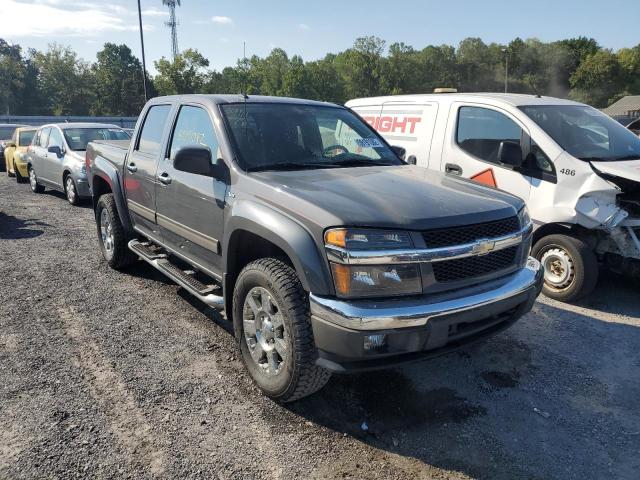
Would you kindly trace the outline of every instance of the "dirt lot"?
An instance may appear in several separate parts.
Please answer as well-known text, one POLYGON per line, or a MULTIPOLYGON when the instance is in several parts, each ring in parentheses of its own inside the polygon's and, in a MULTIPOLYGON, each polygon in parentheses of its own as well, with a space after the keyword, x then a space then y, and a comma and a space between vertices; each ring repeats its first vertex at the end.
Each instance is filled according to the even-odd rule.
POLYGON ((0 275, 3 293, 0 302, 0 478, 154 477, 231 478, 477 478, 532 479, 639 478, 640 465, 640 286, 617 276, 605 276, 596 293, 578 307, 543 299, 512 329, 488 341, 444 357, 395 370, 364 375, 334 377, 321 393, 290 406, 281 406, 261 396, 243 371, 227 325, 215 312, 204 307, 142 262, 125 274, 111 271, 99 256, 91 208, 71 208, 58 193, 35 194, 2 174, 0 178, 0 275))

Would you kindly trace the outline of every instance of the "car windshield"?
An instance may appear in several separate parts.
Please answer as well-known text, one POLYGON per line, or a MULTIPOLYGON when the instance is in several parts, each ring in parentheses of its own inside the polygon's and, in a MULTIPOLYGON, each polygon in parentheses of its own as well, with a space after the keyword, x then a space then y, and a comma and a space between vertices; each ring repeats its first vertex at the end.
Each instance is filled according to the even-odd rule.
POLYGON ((115 127, 107 127, 103 128, 72 128, 62 129, 67 143, 70 149, 76 151, 82 151, 86 150, 87 144, 92 141, 99 140, 129 140, 130 138, 123 129, 115 127))
POLYGON ((220 106, 230 130, 238 161, 241 167, 247 171, 325 168, 337 168, 350 166, 399 165, 404 164, 396 155, 361 119, 345 109, 328 106, 302 105, 279 103, 249 103, 245 104, 227 104, 220 106))
POLYGON ((534 106, 523 106, 519 108, 533 120, 565 150, 573 156, 582 160, 593 161, 612 161, 640 159, 640 139, 622 125, 606 115, 591 107, 579 105, 536 105, 534 106))
POLYGON ((18 140, 21 147, 29 146, 35 134, 36 130, 26 130, 28 131, 23 131, 19 132, 18 140))
POLYGON ((17 127, 0 127, 0 140, 6 140, 11 139, 16 128, 17 127))

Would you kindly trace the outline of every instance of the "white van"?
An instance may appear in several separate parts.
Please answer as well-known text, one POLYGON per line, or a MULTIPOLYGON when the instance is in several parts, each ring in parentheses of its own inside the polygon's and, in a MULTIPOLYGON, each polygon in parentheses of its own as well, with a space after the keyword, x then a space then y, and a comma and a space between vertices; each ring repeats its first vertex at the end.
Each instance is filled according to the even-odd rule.
POLYGON ((427 168, 465 177, 514 194, 526 200, 535 225, 533 253, 545 266, 545 295, 568 302, 588 294, 596 284, 600 264, 640 278, 640 139, 617 122, 592 107, 571 101, 530 95, 481 93, 475 94, 439 94, 392 96, 351 100, 346 104, 377 130, 390 144, 405 148, 407 161, 427 168))

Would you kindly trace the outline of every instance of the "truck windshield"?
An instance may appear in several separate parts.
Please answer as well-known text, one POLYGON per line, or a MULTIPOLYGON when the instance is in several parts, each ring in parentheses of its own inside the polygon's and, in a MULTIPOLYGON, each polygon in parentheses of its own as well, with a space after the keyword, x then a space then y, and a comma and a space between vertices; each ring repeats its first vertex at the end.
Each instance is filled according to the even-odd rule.
POLYGON ((129 140, 130 138, 125 131, 119 128, 111 127, 113 128, 73 128, 63 129, 64 135, 67 143, 70 149, 76 151, 85 151, 88 143, 96 140, 129 140))
POLYGON ((520 109, 534 121, 565 150, 573 156, 582 160, 591 161, 614 161, 640 159, 640 139, 620 124, 608 116, 591 107, 579 105, 536 105, 534 106, 521 106, 520 109))
POLYGON ((399 165, 404 164, 396 155, 363 121, 346 109, 327 106, 302 105, 279 103, 249 103, 245 104, 225 104, 220 107, 229 127, 238 162, 242 168, 248 171, 323 168, 381 165, 399 165))

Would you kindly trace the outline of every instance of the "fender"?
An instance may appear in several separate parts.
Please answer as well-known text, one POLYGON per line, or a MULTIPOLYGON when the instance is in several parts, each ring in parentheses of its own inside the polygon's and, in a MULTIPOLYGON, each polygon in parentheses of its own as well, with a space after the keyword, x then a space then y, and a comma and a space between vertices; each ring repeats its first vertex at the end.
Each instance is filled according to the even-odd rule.
POLYGON ((222 255, 225 272, 229 272, 229 246, 233 244, 233 237, 236 232, 243 230, 259 236, 281 248, 290 258, 305 290, 311 292, 322 295, 328 295, 333 293, 333 285, 329 271, 326 258, 322 257, 318 247, 311 234, 300 224, 291 218, 263 204, 246 200, 236 200, 233 205, 230 217, 225 226, 225 230, 222 255))
MULTIPOLYGON (((102 157, 98 156, 94 159, 92 170, 92 192, 93 190, 93 181, 95 177, 99 177, 106 181, 109 185, 113 194, 121 223, 128 234, 134 234, 134 232, 126 203, 123 194, 121 177, 120 173, 115 166, 102 157)), ((94 196, 93 199, 94 207, 97 200, 94 196)))

